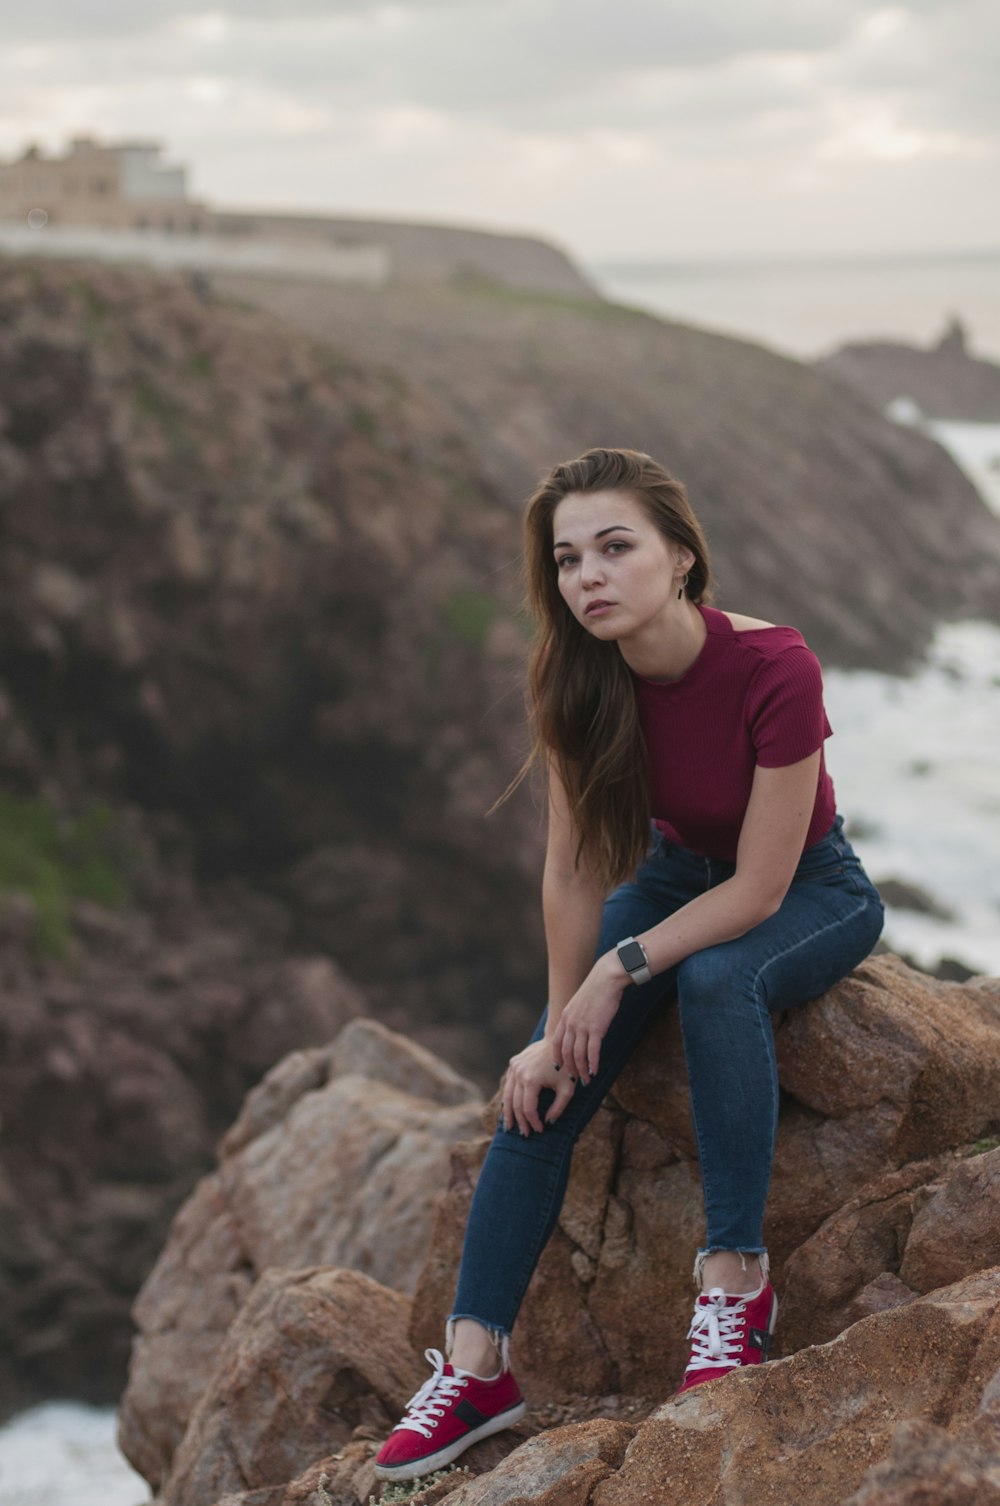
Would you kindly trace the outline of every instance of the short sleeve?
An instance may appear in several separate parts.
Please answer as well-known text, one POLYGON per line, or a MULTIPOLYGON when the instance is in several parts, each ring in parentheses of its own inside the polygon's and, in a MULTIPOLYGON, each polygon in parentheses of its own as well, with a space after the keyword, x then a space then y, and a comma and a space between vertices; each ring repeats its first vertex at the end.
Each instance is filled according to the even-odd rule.
POLYGON ((748 705, 750 732, 758 766, 781 767, 798 762, 816 751, 832 733, 823 702, 822 672, 818 659, 805 644, 788 646, 765 663, 754 678, 748 705))

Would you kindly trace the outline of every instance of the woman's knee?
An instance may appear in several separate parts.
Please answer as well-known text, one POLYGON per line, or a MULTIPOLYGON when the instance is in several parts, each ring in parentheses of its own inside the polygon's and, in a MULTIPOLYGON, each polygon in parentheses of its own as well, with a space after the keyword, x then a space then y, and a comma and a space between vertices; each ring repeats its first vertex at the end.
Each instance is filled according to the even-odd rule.
POLYGON ((696 1005, 705 1009, 720 1005, 739 987, 739 979, 734 957, 725 944, 706 948, 691 954, 680 962, 677 971, 677 990, 681 1007, 696 1005))

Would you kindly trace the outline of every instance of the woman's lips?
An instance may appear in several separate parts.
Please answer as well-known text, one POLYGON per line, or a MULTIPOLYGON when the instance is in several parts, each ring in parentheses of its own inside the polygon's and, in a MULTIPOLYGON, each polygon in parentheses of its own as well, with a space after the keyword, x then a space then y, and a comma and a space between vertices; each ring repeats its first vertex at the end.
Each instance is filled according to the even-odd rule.
POLYGON ((600 600, 592 603, 585 609, 585 615, 589 617, 605 615, 607 611, 612 610, 615 604, 607 601, 600 600))

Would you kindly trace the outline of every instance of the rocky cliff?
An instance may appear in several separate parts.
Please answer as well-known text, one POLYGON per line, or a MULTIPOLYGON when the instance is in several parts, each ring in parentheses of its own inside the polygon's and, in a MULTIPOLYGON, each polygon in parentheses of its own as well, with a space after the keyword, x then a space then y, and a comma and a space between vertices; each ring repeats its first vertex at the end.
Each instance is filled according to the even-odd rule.
POLYGON ((405 285, 489 282, 509 289, 579 298, 597 298, 595 290, 565 252, 538 237, 448 225, 337 216, 315 216, 260 212, 214 211, 209 223, 237 246, 255 238, 291 246, 376 247, 386 255, 388 280, 405 285))
MULTIPOLYGON (((451 1506, 630 1506, 668 1499, 679 1506, 766 1501, 778 1506, 907 1506, 994 1502, 1000 1464, 1000 1204, 1000 980, 954 985, 926 980, 892 957, 869 961, 825 996, 774 1019, 783 1094, 779 1143, 765 1232, 782 1301, 777 1360, 669 1400, 683 1370, 692 1253, 704 1231, 686 1082, 673 1008, 628 1068, 578 1146, 565 1207, 519 1317, 511 1354, 532 1409, 522 1424, 469 1450, 462 1471, 411 1486, 415 1501, 450 1499, 451 1506)), ((483 1114, 472 1090, 401 1038, 358 1021, 330 1047, 293 1056, 264 1079, 221 1147, 219 1166, 187 1203, 135 1308, 139 1331, 121 1417, 121 1445, 168 1506, 362 1506, 375 1486, 372 1461, 380 1440, 424 1375, 418 1351, 442 1342, 466 1214, 497 1104, 483 1114), (451 1178, 442 1196, 442 1164, 452 1143, 451 1178), (453 1145, 482 1119, 483 1134, 453 1145)))
POLYGON ((799 626, 827 664, 898 669, 912 666, 927 644, 931 621, 971 613, 996 618, 998 523, 938 443, 887 420, 839 378, 754 345, 603 302, 513 295, 502 288, 357 291, 228 277, 215 280, 219 290, 238 296, 354 356, 407 374, 476 456, 496 495, 513 510, 551 463, 596 443, 628 445, 651 452, 684 481, 708 533, 720 583, 719 605, 799 626), (940 539, 948 539, 948 568, 940 569, 940 539))
POLYGON ((652 449, 684 478, 712 533, 725 605, 797 622, 831 662, 904 665, 928 640, 938 613, 996 610, 1000 528, 938 446, 891 424, 828 378, 758 349, 590 300, 524 298, 490 287, 366 297, 254 284, 260 309, 181 281, 107 268, 0 261, 0 953, 10 1006, 0 1019, 0 1090, 3 1096, 0 1405, 59 1387, 104 1399, 121 1385, 127 1301, 247 1088, 290 1048, 318 1046, 363 1007, 485 1082, 534 1020, 543 979, 538 883, 543 827, 528 791, 485 820, 524 751, 519 692, 526 633, 518 614, 518 503, 541 469, 599 439, 652 449))

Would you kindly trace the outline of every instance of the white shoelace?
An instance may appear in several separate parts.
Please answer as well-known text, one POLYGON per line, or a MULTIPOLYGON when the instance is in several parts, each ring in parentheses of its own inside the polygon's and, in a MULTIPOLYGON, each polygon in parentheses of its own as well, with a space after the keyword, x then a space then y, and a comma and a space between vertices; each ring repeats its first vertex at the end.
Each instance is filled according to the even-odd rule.
POLYGON ((742 1330, 746 1322, 746 1302, 740 1301, 729 1307, 724 1289, 716 1287, 708 1292, 708 1302, 698 1301, 688 1337, 693 1339, 691 1357, 685 1372, 706 1368, 730 1368, 739 1361, 743 1345, 742 1330))
POLYGON ((466 1376, 444 1375, 444 1358, 440 1351, 428 1348, 425 1352, 425 1358, 433 1367, 433 1374, 407 1404, 405 1415, 393 1431, 404 1429, 419 1433, 425 1438, 429 1438, 439 1419, 446 1414, 447 1408, 438 1404, 443 1401, 451 1402, 469 1382, 466 1376))

